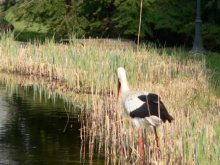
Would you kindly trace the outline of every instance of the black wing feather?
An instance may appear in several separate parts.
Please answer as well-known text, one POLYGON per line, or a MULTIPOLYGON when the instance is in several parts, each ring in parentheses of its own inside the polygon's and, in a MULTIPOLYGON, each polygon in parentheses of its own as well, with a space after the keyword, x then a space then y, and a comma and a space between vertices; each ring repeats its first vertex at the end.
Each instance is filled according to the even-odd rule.
POLYGON ((165 106, 158 95, 153 93, 149 93, 148 95, 141 95, 138 97, 141 101, 145 102, 140 107, 129 113, 132 118, 137 117, 142 118, 147 117, 151 115, 154 115, 159 117, 158 107, 158 103, 159 103, 160 117, 164 123, 167 119, 170 122, 175 119, 171 116, 170 116, 165 106))
POLYGON ((144 102, 143 105, 142 105, 138 108, 131 112, 130 111, 130 115, 133 119, 135 117, 144 118, 150 116, 149 112, 146 108, 146 106, 144 102))
POLYGON ((148 98, 148 101, 155 102, 153 103, 158 103, 158 98, 160 101, 161 97, 160 99, 159 95, 152 93, 147 94, 149 95, 141 95, 137 97, 141 100, 141 101, 146 102, 148 98))

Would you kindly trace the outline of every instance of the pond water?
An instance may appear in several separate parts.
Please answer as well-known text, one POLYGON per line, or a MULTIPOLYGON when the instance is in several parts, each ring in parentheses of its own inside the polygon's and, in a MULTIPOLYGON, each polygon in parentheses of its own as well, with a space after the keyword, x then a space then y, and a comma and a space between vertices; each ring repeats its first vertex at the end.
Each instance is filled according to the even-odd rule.
MULTIPOLYGON (((0 165, 60 165, 81 164, 85 164, 89 163, 89 160, 80 160, 80 153, 81 144, 80 135, 80 123, 78 120, 78 113, 71 113, 69 122, 65 108, 65 103, 61 100, 57 99, 55 102, 49 99, 44 99, 36 97, 31 88, 27 90, 23 89, 19 89, 16 93, 12 93, 9 95, 5 88, 5 85, 0 85, 0 165)), ((102 160, 97 157, 93 159, 92 164, 104 164, 102 160)))

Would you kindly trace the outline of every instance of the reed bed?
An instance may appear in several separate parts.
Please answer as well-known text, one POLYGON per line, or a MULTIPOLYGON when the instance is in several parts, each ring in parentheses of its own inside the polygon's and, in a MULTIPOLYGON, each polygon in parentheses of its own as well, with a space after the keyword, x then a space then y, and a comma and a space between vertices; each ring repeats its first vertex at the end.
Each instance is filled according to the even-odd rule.
MULTIPOLYGON (((219 121, 219 106, 213 95, 208 82, 208 78, 204 66, 204 61, 197 62, 191 59, 183 60, 170 57, 154 55, 143 52, 135 55, 141 62, 136 64, 136 70, 130 70, 128 74, 130 82, 137 85, 133 85, 133 89, 143 89, 154 92, 159 93, 163 99, 170 113, 174 116, 175 120, 173 124, 165 124, 159 129, 161 137, 161 156, 157 155, 153 132, 150 128, 146 128, 145 133, 145 164, 214 164, 219 163, 219 144, 218 140, 219 134, 217 130, 219 121)), ((126 161, 129 164, 139 164, 138 132, 131 124, 128 119, 124 118, 124 114, 121 112, 122 108, 118 103, 115 96, 113 95, 106 97, 105 96, 94 98, 98 96, 93 96, 92 112, 86 116, 86 121, 92 121, 85 128, 89 128, 87 137, 89 142, 92 144, 96 143, 99 149, 103 148, 101 152, 105 153, 106 157, 111 157, 110 164, 125 164, 126 161)))
POLYGON ((46 84, 52 84, 56 82, 56 90, 62 87, 61 94, 67 95, 68 92, 72 91, 67 98, 73 98, 78 97, 76 92, 84 94, 76 100, 82 103, 81 127, 82 153, 85 151, 85 146, 89 146, 89 154, 91 161, 95 153, 105 156, 106 160, 106 164, 139 164, 139 158, 138 131, 133 126, 122 110, 121 105, 116 96, 116 90, 117 84, 116 71, 117 67, 122 66, 126 68, 130 87, 136 90, 140 89, 157 93, 161 96, 170 113, 176 120, 171 124, 163 124, 158 130, 160 135, 161 155, 156 154, 153 130, 149 127, 144 129, 145 147, 145 154, 144 158, 146 164, 220 164, 220 143, 219 110, 220 108, 219 101, 213 93, 210 82, 211 73, 205 68, 205 58, 196 59, 191 57, 185 52, 179 49, 173 50, 170 54, 164 49, 158 50, 152 47, 144 46, 136 52, 133 48, 124 47, 119 40, 114 46, 114 49, 104 44, 79 44, 75 39, 68 45, 60 45, 53 42, 49 41, 42 45, 30 44, 24 48, 19 45, 11 38, 2 36, 0 43, 0 71, 8 73, 15 73, 25 75, 34 76, 47 79, 46 84))

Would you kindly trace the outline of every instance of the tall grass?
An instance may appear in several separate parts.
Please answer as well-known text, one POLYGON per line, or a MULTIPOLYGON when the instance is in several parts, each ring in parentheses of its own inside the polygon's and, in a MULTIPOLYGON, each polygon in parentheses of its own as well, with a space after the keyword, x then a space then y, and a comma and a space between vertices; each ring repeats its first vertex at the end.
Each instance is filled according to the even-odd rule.
POLYGON ((133 126, 122 110, 121 104, 117 101, 116 94, 117 81, 116 72, 117 67, 124 66, 127 72, 130 87, 135 90, 144 90, 157 93, 161 96, 170 113, 175 119, 174 123, 170 124, 163 124, 158 130, 160 134, 161 151, 161 155, 157 155, 155 148, 155 143, 152 129, 148 127, 144 130, 145 144, 145 160, 147 164, 220 164, 219 121, 219 102, 213 93, 210 83, 210 76, 207 71, 204 58, 198 59, 191 58, 183 51, 178 49, 171 51, 168 56, 166 49, 158 50, 152 47, 143 47, 138 52, 134 52, 132 48, 119 41, 107 41, 104 43, 95 44, 94 40, 90 43, 81 40, 82 44, 75 40, 69 45, 60 45, 49 41, 42 45, 28 45, 24 48, 15 42, 10 38, 2 36, 0 43, 0 71, 40 77, 47 79, 46 84, 55 84, 51 89, 59 89, 63 95, 66 95, 73 100, 77 95, 72 92, 83 93, 76 101, 82 100, 81 108, 84 115, 81 118, 82 125, 81 132, 82 146, 89 145, 90 158, 92 159, 94 152, 106 156, 106 164, 139 164, 138 132, 133 126))

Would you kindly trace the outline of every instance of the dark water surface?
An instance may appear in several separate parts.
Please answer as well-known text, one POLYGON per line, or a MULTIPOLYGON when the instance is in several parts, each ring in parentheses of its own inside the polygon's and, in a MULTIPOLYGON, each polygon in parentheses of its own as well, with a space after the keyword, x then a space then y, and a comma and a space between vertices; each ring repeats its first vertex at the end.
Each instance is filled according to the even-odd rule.
MULTIPOLYGON (((64 103, 59 99, 54 102, 49 99, 43 99, 35 96, 33 90, 21 90, 9 96, 5 89, 1 84, 0 89, 0 165, 58 165, 81 164, 86 164, 89 162, 85 160, 80 160, 80 149, 81 145, 80 138, 80 124, 78 120, 78 113, 70 113, 70 120, 67 125, 67 115, 64 108, 64 103)), ((103 164, 101 160, 94 160, 93 164, 103 164)))

